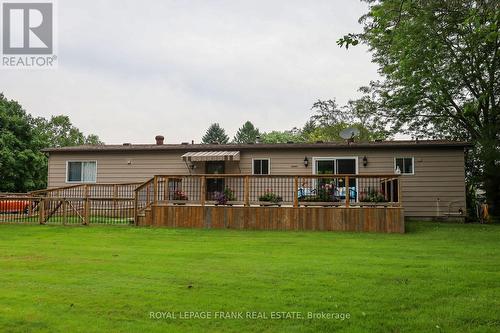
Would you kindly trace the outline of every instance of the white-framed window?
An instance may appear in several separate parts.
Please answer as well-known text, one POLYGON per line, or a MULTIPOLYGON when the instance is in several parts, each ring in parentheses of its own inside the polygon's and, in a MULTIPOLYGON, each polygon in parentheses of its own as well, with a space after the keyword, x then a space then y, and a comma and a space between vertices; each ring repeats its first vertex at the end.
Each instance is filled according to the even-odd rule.
POLYGON ((66 166, 66 183, 95 183, 97 178, 97 161, 67 161, 66 166))
POLYGON ((313 174, 358 174, 358 156, 350 156, 348 157, 313 157, 313 174))
POLYGON ((269 175, 270 173, 270 159, 268 158, 256 158, 252 160, 252 174, 257 175, 269 175))
POLYGON ((414 173, 414 158, 412 157, 396 157, 394 160, 394 167, 395 173, 402 174, 413 175, 414 173))

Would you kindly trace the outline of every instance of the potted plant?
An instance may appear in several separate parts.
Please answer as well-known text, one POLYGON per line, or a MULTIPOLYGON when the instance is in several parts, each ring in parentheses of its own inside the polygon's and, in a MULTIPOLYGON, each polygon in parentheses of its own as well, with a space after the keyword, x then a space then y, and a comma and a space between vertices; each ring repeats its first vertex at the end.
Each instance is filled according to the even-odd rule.
POLYGON ((385 197, 385 196, 382 192, 374 190, 375 189, 371 189, 366 193, 362 193, 360 200, 360 202, 369 203, 375 205, 380 203, 384 203, 388 201, 385 197))
POLYGON ((172 201, 178 201, 173 203, 176 204, 185 204, 185 202, 189 200, 187 194, 186 194, 182 191, 178 189, 173 192, 172 201))
POLYGON ((341 200, 335 196, 335 188, 334 184, 330 183, 326 183, 320 185, 317 189, 313 190, 310 194, 301 196, 298 199, 299 201, 307 203, 324 203, 338 202, 341 200))
POLYGON ((281 206, 281 202, 283 201, 282 197, 272 191, 272 189, 267 189, 258 199, 261 206, 268 205, 274 205, 281 206))
POLYGON ((235 196, 233 191, 228 187, 227 187, 221 192, 216 192, 215 195, 215 201, 216 201, 215 205, 232 205, 232 204, 227 202, 236 201, 236 196, 235 196))

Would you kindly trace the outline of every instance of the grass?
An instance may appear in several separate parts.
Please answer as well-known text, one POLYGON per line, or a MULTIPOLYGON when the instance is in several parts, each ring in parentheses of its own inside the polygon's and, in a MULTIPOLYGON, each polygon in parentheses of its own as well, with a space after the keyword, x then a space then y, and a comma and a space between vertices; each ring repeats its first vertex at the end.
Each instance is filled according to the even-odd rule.
POLYGON ((310 232, 264 232, 217 230, 164 229, 102 226, 78 227, 23 225, 0 225, 0 332, 160 332, 171 331, 276 332, 498 332, 500 328, 499 308, 500 284, 500 226, 423 223, 409 223, 407 234, 330 233, 310 232), (181 319, 178 312, 205 311, 215 316, 217 312, 259 312, 254 315, 266 315, 269 319, 181 319), (307 319, 307 312, 349 314, 350 319, 307 319), (304 319, 271 319, 272 312, 300 312, 304 319), (174 312, 177 318, 151 319, 150 312, 174 312))
MULTIPOLYGON (((121 224, 128 225, 133 224, 133 217, 113 217, 98 215, 91 215, 89 223, 94 224, 121 224)), ((0 223, 30 223, 39 224, 39 215, 29 216, 20 214, 0 214, 0 223)), ((60 224, 77 225, 83 223, 83 217, 77 216, 67 216, 66 219, 59 215, 49 218, 45 223, 50 224, 60 224)))

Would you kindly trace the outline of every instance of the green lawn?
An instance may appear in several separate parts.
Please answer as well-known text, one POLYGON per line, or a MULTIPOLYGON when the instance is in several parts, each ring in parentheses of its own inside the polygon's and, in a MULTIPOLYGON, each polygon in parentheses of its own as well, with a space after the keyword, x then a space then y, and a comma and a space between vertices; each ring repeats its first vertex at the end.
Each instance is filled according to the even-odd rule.
POLYGON ((163 332, 167 331, 286 332, 500 332, 500 226, 423 223, 409 223, 407 234, 328 233, 324 232, 264 232, 217 230, 183 230, 104 226, 81 227, 77 226, 0 225, 0 332, 163 332), (307 319, 308 312, 348 315, 350 319, 307 319), (303 318, 283 319, 270 318, 281 312, 299 312, 303 318), (177 318, 151 319, 150 312, 173 313, 177 318), (179 313, 192 312, 200 316, 211 315, 213 319, 181 318, 179 313), (244 319, 221 319, 221 312, 235 312, 242 315, 244 319), (269 319, 245 318, 248 312, 264 315, 269 319))

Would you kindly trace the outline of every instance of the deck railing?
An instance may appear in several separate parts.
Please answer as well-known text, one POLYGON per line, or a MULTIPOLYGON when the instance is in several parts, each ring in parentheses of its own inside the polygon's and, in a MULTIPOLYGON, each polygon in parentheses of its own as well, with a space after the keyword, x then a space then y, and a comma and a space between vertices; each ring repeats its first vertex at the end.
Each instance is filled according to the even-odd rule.
POLYGON ((140 183, 126 183, 122 184, 80 184, 63 187, 47 189, 20 194, 4 193, 0 194, 0 222, 34 222, 42 224, 51 223, 74 224, 89 224, 93 223, 110 224, 128 224, 134 221, 134 214, 135 190, 140 183))
POLYGON ((177 204, 208 205, 279 206, 283 205, 296 207, 307 206, 341 206, 345 207, 356 206, 399 206, 401 202, 401 195, 399 179, 399 175, 249 175, 219 175, 206 174, 202 175, 158 175, 144 185, 138 193, 148 192, 149 200, 139 200, 146 203, 177 204))
POLYGON ((158 175, 143 183, 111 184, 81 184, 20 194, 0 193, 0 222, 25 222, 79 224, 103 223, 126 224, 138 221, 138 216, 144 216, 150 207, 161 205, 191 205, 195 206, 222 205, 253 207, 268 206, 304 207, 311 206, 324 207, 401 206, 401 187, 398 175, 222 175, 204 174, 202 175, 158 175))

